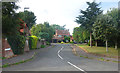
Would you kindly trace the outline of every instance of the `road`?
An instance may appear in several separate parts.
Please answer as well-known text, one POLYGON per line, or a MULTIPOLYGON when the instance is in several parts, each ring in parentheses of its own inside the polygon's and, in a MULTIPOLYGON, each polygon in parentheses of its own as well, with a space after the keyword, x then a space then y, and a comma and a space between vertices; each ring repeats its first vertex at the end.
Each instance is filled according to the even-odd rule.
POLYGON ((87 71, 118 71, 118 65, 117 63, 109 62, 98 61, 96 60, 84 58, 76 56, 72 53, 72 47, 71 49, 70 44, 53 44, 56 46, 52 48, 42 49, 39 50, 38 53, 33 60, 17 65, 14 65, 9 67, 3 68, 3 71, 82 71, 83 73, 87 71))

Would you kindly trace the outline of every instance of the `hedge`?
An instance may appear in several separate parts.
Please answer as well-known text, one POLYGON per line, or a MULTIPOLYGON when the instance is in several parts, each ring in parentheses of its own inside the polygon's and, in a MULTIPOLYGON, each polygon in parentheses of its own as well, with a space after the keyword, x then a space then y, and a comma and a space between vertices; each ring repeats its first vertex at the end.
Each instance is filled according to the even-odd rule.
POLYGON ((11 35, 7 36, 8 43, 10 44, 12 50, 15 55, 23 54, 24 53, 25 41, 25 37, 19 34, 15 35, 13 35, 9 36, 11 35))
POLYGON ((37 48, 37 44, 38 38, 37 36, 29 36, 29 46, 30 50, 36 49, 37 48))
POLYGON ((41 45, 41 48, 45 48, 45 45, 41 45))

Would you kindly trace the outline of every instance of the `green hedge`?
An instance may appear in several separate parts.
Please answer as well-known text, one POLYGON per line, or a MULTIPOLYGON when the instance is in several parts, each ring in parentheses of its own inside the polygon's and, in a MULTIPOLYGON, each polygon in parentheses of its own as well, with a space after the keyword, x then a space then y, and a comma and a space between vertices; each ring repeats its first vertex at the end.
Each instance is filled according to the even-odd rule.
POLYGON ((41 45, 41 48, 45 48, 45 45, 41 45))
POLYGON ((50 45, 50 43, 48 42, 46 42, 46 45, 50 45))
POLYGON ((25 41, 25 37, 19 34, 15 35, 7 36, 8 43, 10 44, 12 50, 15 55, 22 54, 24 53, 25 41))
POLYGON ((29 46, 30 50, 36 49, 37 47, 37 45, 38 37, 34 36, 29 36, 29 46))

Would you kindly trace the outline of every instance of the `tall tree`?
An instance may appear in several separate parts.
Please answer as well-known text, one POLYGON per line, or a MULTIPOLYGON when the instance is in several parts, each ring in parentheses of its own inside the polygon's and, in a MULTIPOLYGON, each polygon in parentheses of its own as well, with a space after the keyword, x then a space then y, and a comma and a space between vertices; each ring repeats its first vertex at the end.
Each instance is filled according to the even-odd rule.
POLYGON ((35 25, 36 17, 33 12, 27 11, 27 10, 23 12, 19 12, 18 14, 20 19, 24 20, 24 22, 28 25, 29 29, 32 28, 33 25, 35 25))
POLYGON ((113 25, 114 21, 113 21, 112 17, 111 17, 107 15, 101 15, 103 14, 99 15, 96 21, 93 26, 93 31, 95 36, 96 34, 95 38, 97 39, 101 39, 105 41, 106 41, 106 50, 108 53, 108 41, 111 36, 112 36, 112 32, 114 28, 113 25))
POLYGON ((2 5, 2 34, 5 36, 10 35, 14 35, 17 31, 17 29, 16 28, 20 25, 16 25, 18 24, 17 21, 17 16, 15 12, 15 10, 17 10, 19 8, 16 4, 15 2, 3 2, 2 5))
POLYGON ((103 12, 99 6, 100 4, 101 3, 97 4, 94 0, 92 3, 88 2, 87 1, 88 7, 85 11, 82 10, 80 11, 81 15, 80 14, 77 18, 76 16, 76 21, 74 22, 78 22, 76 23, 81 24, 81 26, 85 27, 90 33, 90 45, 92 48, 92 29, 93 25, 96 20, 96 17, 103 12))
POLYGON ((120 24, 118 23, 120 19, 118 17, 118 9, 117 8, 113 8, 112 10, 107 12, 107 16, 108 15, 112 17, 114 22, 113 25, 114 28, 113 33, 111 38, 115 37, 114 38, 113 40, 115 44, 115 49, 117 49, 117 46, 118 38, 120 38, 120 24))

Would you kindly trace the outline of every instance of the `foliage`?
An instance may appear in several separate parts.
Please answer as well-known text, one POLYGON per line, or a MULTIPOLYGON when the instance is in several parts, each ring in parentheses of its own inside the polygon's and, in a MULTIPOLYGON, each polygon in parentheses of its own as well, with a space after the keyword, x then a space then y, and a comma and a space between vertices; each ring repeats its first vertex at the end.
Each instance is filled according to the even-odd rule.
POLYGON ((113 21, 112 17, 111 17, 107 15, 99 15, 94 25, 93 24, 93 29, 94 37, 97 39, 107 40, 106 39, 108 40, 110 37, 111 34, 112 36, 112 29, 114 29, 113 26, 114 21, 113 21))
POLYGON ((45 48, 45 45, 41 45, 41 48, 45 48))
POLYGON ((74 28, 73 35, 74 40, 77 42, 82 42, 80 41, 84 42, 84 41, 89 39, 89 35, 88 37, 89 33, 84 27, 81 26, 79 27, 74 28))
POLYGON ((17 30, 17 26, 18 28, 19 26, 16 19, 17 19, 17 14, 16 16, 15 10, 19 9, 18 8, 18 7, 15 2, 3 2, 2 5, 2 25, 3 23, 2 28, 2 34, 5 36, 9 35, 13 35, 16 34, 17 30))
POLYGON ((73 41, 69 42, 72 43, 73 43, 73 41))
POLYGON ((65 26, 66 25, 62 26, 56 24, 52 24, 54 25, 50 25, 54 28, 54 30, 58 29, 56 30, 65 30, 64 26, 65 27, 65 26))
POLYGON ((67 42, 67 41, 70 42, 70 36, 64 36, 64 41, 67 42))
POLYGON ((86 30, 90 32, 90 45, 92 48, 92 27, 95 21, 96 21, 96 17, 100 14, 102 13, 102 11, 100 7, 99 8, 100 2, 98 5, 94 0, 92 3, 88 2, 87 1, 88 7, 85 11, 81 10, 80 13, 82 14, 77 17, 76 16, 76 21, 78 24, 82 24, 80 25, 86 28, 84 29, 88 29, 86 30))
MULTIPOLYGON (((112 44, 116 43, 115 44, 117 47, 117 43, 118 45, 119 43, 118 39, 119 40, 118 38, 120 38, 120 24, 119 23, 120 19, 118 15, 118 11, 119 13, 120 9, 119 12, 117 8, 115 8, 111 9, 111 10, 107 12, 107 15, 111 16, 114 22, 113 25, 112 33, 111 38, 115 38, 110 41, 112 41, 111 44, 112 44), (114 43, 112 43, 112 42, 113 42, 114 43)), ((116 49, 117 49, 118 48, 116 48, 116 49)))
POLYGON ((16 55, 24 53, 25 39, 25 37, 19 34, 15 35, 11 35, 7 36, 8 41, 11 47, 14 54, 16 55))
POLYGON ((45 22, 45 24, 39 24, 35 26, 33 26, 31 30, 31 34, 36 36, 39 37, 46 39, 46 41, 51 42, 52 40, 53 34, 54 36, 54 31, 52 27, 50 26, 48 22, 45 22), (45 36, 44 37, 44 35, 45 35, 45 36))
POLYGON ((52 27, 54 31, 54 35, 56 31, 57 30, 65 30, 65 27, 66 25, 61 26, 56 24, 51 25, 51 27, 52 27))
POLYGON ((41 39, 45 39, 47 42, 49 39, 49 34, 45 32, 41 32, 40 31, 39 36, 41 39))
POLYGON ((36 18, 36 17, 33 12, 27 11, 27 10, 23 12, 19 12, 18 15, 20 19, 24 20, 24 22, 28 25, 29 29, 33 27, 32 26, 35 24, 36 18))
POLYGON ((101 11, 103 10, 99 10, 102 8, 99 7, 100 3, 98 4, 94 2, 96 1, 91 2, 93 3, 87 2, 88 6, 88 7, 85 11, 81 10, 80 13, 82 14, 77 17, 76 16, 76 21, 79 25, 80 23, 82 27, 83 26, 90 31, 92 30, 92 26, 96 20, 96 17, 103 12, 101 11))
POLYGON ((46 45, 50 45, 50 43, 48 42, 46 42, 46 45))
MULTIPOLYGON (((95 41, 92 41, 92 46, 95 46, 95 41)), ((90 46, 90 40, 87 44, 90 46)))
POLYGON ((32 51, 32 49, 36 49, 37 47, 37 45, 38 37, 34 36, 29 36, 29 47, 32 51))

